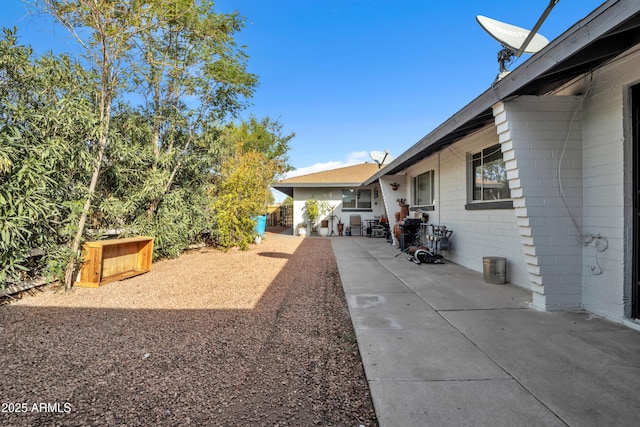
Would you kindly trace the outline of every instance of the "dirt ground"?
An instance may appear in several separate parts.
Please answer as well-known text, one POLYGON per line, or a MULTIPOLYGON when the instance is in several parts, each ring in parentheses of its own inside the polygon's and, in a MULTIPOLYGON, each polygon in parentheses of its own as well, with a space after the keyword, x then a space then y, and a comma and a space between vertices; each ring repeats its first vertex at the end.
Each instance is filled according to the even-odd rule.
POLYGON ((156 262, 149 273, 94 289, 75 288, 67 293, 50 288, 22 297, 19 301, 0 306, 0 401, 1 405, 0 426, 188 425, 199 426, 373 426, 377 423, 330 241, 322 238, 301 238, 267 233, 265 240, 246 251, 222 252, 208 248, 188 253, 177 259, 156 262))

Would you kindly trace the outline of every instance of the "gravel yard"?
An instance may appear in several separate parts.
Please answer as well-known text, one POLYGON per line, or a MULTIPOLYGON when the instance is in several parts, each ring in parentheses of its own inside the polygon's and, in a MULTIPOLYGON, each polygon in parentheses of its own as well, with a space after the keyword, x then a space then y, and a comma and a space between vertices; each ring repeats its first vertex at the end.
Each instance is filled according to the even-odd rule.
POLYGON ((50 288, 0 307, 0 364, 2 368, 0 426, 100 425, 293 426, 373 426, 377 425, 330 241, 322 238, 301 238, 268 233, 262 243, 244 251, 222 252, 207 248, 153 264, 152 272, 95 289, 75 288, 70 294, 50 288))

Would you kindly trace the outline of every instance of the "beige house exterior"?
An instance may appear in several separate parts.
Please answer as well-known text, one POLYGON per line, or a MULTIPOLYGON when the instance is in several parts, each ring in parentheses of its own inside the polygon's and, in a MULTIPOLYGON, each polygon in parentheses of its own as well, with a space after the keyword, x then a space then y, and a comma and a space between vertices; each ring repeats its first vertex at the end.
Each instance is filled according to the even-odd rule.
POLYGON ((337 225, 339 221, 348 225, 350 215, 360 215, 362 221, 387 215, 383 193, 377 182, 363 187, 362 183, 379 171, 378 163, 363 163, 355 165, 284 179, 272 186, 277 190, 293 198, 293 212, 294 234, 298 233, 297 225, 301 223, 308 223, 308 219, 304 216, 303 206, 307 200, 312 199, 325 202, 334 209, 321 218, 330 220, 330 232, 337 233, 337 225))

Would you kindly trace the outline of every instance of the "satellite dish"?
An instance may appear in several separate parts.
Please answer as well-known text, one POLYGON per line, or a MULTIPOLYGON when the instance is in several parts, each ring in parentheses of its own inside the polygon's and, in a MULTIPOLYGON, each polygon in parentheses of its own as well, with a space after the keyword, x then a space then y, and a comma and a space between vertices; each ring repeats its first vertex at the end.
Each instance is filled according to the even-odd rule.
POLYGON ((545 37, 539 34, 534 34, 527 46, 523 45, 527 38, 531 32, 529 30, 505 23, 480 15, 475 18, 480 26, 495 39, 505 47, 511 49, 516 52, 522 48, 523 52, 529 54, 534 54, 546 46, 550 42, 545 37))
POLYGON ((371 151, 370 154, 371 159, 377 163, 379 168, 381 167, 381 166, 387 159, 389 155, 389 151, 385 150, 384 152, 380 151, 371 151))
POLYGON ((498 54, 498 61, 500 65, 500 72, 495 80, 500 80, 508 74, 507 63, 510 63, 514 57, 518 58, 524 53, 532 54, 536 53, 545 47, 549 42, 546 38, 536 33, 555 5, 560 1, 558 0, 550 0, 549 4, 531 31, 509 24, 498 21, 484 16, 479 15, 475 18, 479 24, 484 30, 501 44, 503 48, 498 54))

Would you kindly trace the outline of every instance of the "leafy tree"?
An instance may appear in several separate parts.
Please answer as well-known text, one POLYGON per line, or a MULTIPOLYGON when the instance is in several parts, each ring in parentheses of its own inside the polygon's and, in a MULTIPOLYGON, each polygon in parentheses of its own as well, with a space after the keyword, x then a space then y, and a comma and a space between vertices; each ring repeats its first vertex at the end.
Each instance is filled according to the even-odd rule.
POLYGON ((289 141, 295 137, 295 132, 288 135, 282 135, 283 125, 277 121, 266 117, 261 120, 251 116, 248 121, 243 121, 239 125, 233 124, 229 124, 223 137, 227 140, 238 141, 242 141, 243 149, 247 151, 255 151, 263 153, 267 159, 275 162, 276 172, 279 175, 294 169, 288 162, 289 141))
MULTIPOLYGON (((211 1, 177 0, 147 0, 150 12, 142 16, 136 54, 137 60, 131 64, 136 69, 134 86, 145 99, 142 111, 151 125, 151 137, 149 142, 153 148, 154 162, 151 169, 155 177, 150 180, 161 184, 156 196, 150 203, 147 213, 152 216, 165 195, 169 192, 176 181, 177 175, 191 156, 200 154, 196 147, 203 132, 213 123, 218 123, 245 107, 244 100, 251 96, 257 83, 256 76, 246 71, 246 54, 236 44, 232 36, 243 27, 237 13, 229 14, 214 13, 211 1)), ((207 140, 217 145, 217 139, 207 140)))
POLYGON ((96 197, 98 205, 96 211, 91 217, 92 225, 97 228, 115 228, 123 231, 123 235, 145 234, 155 237, 154 257, 174 257, 190 245, 205 238, 204 232, 213 228, 211 210, 212 199, 211 192, 213 169, 219 170, 220 149, 215 142, 220 131, 212 127, 203 133, 195 140, 189 156, 184 156, 181 168, 177 170, 171 190, 164 195, 153 215, 148 215, 148 207, 160 194, 170 170, 161 165, 155 172, 152 168, 154 157, 152 148, 148 141, 150 127, 146 118, 138 112, 119 107, 119 112, 113 118, 109 144, 105 155, 106 159, 96 197))
POLYGON ((3 29, 4 37, 0 42, 0 282, 9 279, 16 281, 35 274, 59 275, 70 256, 69 245, 86 191, 86 186, 77 184, 90 177, 91 159, 86 143, 95 138, 98 122, 93 103, 93 76, 65 55, 56 58, 49 54, 33 60, 31 48, 17 45, 16 30, 3 29), (31 256, 35 251, 43 253, 41 261, 31 256))
MULTIPOLYGON (((135 35, 139 29, 135 24, 141 21, 138 13, 145 11, 143 3, 132 0, 128 2, 115 0, 44 0, 39 5, 44 11, 52 16, 73 34, 82 47, 89 67, 95 72, 97 93, 96 109, 99 120, 96 139, 87 142, 95 148, 94 168, 89 182, 87 196, 78 223, 78 228, 72 244, 72 252, 77 253, 80 248, 87 218, 90 211, 101 168, 109 134, 112 104, 126 80, 126 61, 135 35)), ((73 258, 68 266, 65 279, 65 288, 69 289, 72 283, 76 264, 73 258)))
POLYGON ((257 78, 246 70, 247 56, 232 38, 243 25, 237 14, 214 14, 212 2, 204 0, 35 0, 35 4, 67 28, 82 47, 83 67, 64 56, 48 55, 32 62, 30 49, 17 47, 9 36, 0 55, 0 185, 0 235, 3 266, 0 274, 16 276, 26 268, 32 248, 42 248, 57 261, 49 266, 66 266, 65 285, 69 288, 87 226, 97 229, 116 228, 127 234, 148 234, 156 237, 154 256, 174 256, 209 232, 226 245, 245 244, 252 238, 255 224, 251 217, 262 212, 272 196, 267 187, 274 177, 290 169, 287 159, 288 142, 294 135, 282 135, 282 125, 268 118, 223 125, 243 109, 257 84, 257 78))
MULTIPOLYGON (((97 194, 98 182, 107 152, 107 140, 117 139, 111 133, 114 102, 124 91, 125 86, 145 100, 136 116, 121 119, 122 126, 136 123, 135 146, 140 147, 141 137, 152 151, 152 164, 139 163, 134 171, 138 184, 128 194, 118 197, 104 192, 104 196, 131 219, 139 231, 148 230, 163 199, 174 189, 182 188, 179 177, 189 180, 192 175, 183 171, 187 164, 196 164, 202 142, 212 140, 205 137, 211 124, 244 107, 243 100, 251 95, 258 79, 245 70, 246 54, 235 45, 232 35, 242 27, 237 14, 216 14, 210 1, 184 0, 43 0, 40 5, 72 33, 83 48, 88 65, 96 72, 98 92, 97 110, 100 118, 97 141, 93 142, 96 155, 87 197, 72 248, 74 252, 79 250, 86 222, 97 194), (142 203, 146 203, 146 222, 139 218, 139 209, 142 203), (133 196, 133 201, 123 200, 129 195, 133 196)), ((70 263, 66 280, 67 288, 71 283, 74 263, 70 263)), ((143 160, 148 158, 147 149, 138 150, 143 160)), ((111 179, 124 174, 115 167, 111 179)), ((110 166, 119 162, 112 156, 108 158, 110 166)), ((122 145, 113 151, 127 151, 122 145)), ((92 217, 98 222, 100 214, 92 217)), ((131 138, 124 136, 123 143, 131 138)), ((182 191, 182 195, 194 193, 182 191)))
POLYGON ((266 207, 274 200, 268 185, 273 183, 277 175, 287 170, 286 154, 288 150, 288 142, 293 138, 294 134, 283 136, 280 131, 282 127, 279 123, 268 118, 259 121, 252 118, 249 122, 226 125, 221 139, 226 145, 233 144, 235 148, 232 155, 222 165, 213 193, 216 198, 213 205, 216 235, 220 246, 227 247, 236 245, 244 249, 254 238, 256 221, 252 218, 265 212, 266 207))
POLYGON ((222 170, 222 179, 213 206, 215 214, 215 229, 219 245, 226 248, 236 245, 244 250, 252 240, 255 234, 256 221, 251 217, 264 213, 267 202, 271 194, 267 185, 273 178, 276 169, 274 161, 269 161, 265 155, 257 151, 251 151, 245 152, 239 149, 237 154, 224 163, 222 170))
POLYGON ((293 199, 291 196, 287 196, 283 201, 281 204, 282 206, 291 207, 292 209, 293 205, 293 199))

